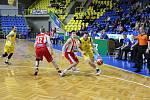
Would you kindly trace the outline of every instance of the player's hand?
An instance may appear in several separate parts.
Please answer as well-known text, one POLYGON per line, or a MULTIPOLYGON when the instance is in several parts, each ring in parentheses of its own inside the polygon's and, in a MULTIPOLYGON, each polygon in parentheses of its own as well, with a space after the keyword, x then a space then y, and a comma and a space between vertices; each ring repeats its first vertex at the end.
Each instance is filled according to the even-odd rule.
POLYGON ((64 53, 62 53, 62 57, 64 57, 64 53))
POLYGON ((50 48, 50 54, 53 55, 54 55, 54 53, 53 49, 50 48))
POLYGON ((98 55, 97 59, 98 57, 98 59, 102 59, 100 55, 98 55))
POLYGON ((85 52, 82 51, 82 53, 81 51, 82 55, 85 55, 85 52))
POLYGON ((55 52, 51 51, 51 55, 54 55, 54 53, 55 52))

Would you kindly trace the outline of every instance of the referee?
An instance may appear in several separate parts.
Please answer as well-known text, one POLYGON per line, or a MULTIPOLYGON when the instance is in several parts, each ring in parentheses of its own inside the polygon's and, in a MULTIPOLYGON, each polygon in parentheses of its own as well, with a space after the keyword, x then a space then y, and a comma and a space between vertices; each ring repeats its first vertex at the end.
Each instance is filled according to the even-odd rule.
POLYGON ((136 72, 140 72, 142 68, 143 62, 143 53, 144 55, 147 59, 147 63, 148 61, 147 65, 150 73, 150 56, 149 58, 150 54, 150 41, 148 40, 150 40, 148 35, 146 33, 144 29, 144 27, 140 27, 139 29, 139 33, 141 33, 136 37, 135 37, 138 41, 138 50, 136 59, 134 68, 138 68, 134 71, 136 72))

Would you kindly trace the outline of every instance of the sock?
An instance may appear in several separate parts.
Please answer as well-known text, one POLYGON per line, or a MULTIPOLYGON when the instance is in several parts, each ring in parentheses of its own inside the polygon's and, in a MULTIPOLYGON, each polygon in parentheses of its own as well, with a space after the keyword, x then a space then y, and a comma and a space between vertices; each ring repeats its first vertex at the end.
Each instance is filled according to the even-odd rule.
POLYGON ((9 60, 10 59, 6 58, 5 62, 8 62, 9 60))

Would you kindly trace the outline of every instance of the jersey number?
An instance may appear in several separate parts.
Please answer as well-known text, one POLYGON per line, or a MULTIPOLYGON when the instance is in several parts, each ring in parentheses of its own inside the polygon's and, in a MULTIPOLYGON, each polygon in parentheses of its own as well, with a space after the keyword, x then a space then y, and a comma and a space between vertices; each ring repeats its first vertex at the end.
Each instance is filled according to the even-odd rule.
POLYGON ((43 38, 41 37, 38 38, 38 43, 42 43, 43 38))
POLYGON ((96 50, 98 50, 98 44, 93 44, 96 50))

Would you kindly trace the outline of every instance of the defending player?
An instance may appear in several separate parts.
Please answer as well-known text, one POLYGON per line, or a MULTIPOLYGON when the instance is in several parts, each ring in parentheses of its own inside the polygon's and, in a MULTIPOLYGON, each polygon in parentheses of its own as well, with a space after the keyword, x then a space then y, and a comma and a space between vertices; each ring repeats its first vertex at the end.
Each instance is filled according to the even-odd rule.
POLYGON ((15 44, 16 40, 16 28, 17 27, 13 26, 11 32, 6 36, 6 40, 4 48, 4 54, 2 54, 2 57, 7 57, 5 61, 5 65, 6 64, 10 65, 11 63, 9 61, 14 53, 15 44))
POLYGON ((69 70, 73 69, 75 72, 76 68, 76 67, 79 62, 79 61, 74 52, 78 51, 76 50, 81 51, 78 47, 79 41, 77 38, 77 36, 75 31, 72 31, 71 36, 66 42, 63 46, 62 51, 62 56, 65 56, 68 61, 69 59, 70 65, 70 66, 62 72, 63 74, 63 75, 69 70))
POLYGON ((95 47, 93 45, 92 38, 88 36, 90 35, 86 32, 84 32, 83 35, 84 36, 80 38, 80 49, 83 51, 81 52, 83 57, 84 57, 84 60, 90 64, 90 66, 94 68, 95 70, 96 68, 96 75, 99 75, 101 71, 96 65, 94 62, 94 53, 92 52, 95 52, 98 56, 99 59, 101 59, 101 58, 95 47))
POLYGON ((45 30, 43 27, 41 30, 41 33, 36 36, 36 40, 34 46, 35 46, 36 58, 35 72, 34 75, 37 75, 39 70, 38 68, 39 66, 39 62, 43 60, 43 55, 50 64, 51 61, 54 67, 55 67, 58 72, 58 73, 61 77, 61 71, 56 63, 52 57, 53 51, 52 45, 50 41, 50 37, 46 34, 45 35, 45 30), (48 49, 50 48, 50 53, 48 49))

